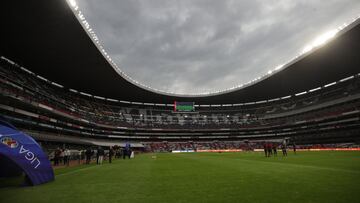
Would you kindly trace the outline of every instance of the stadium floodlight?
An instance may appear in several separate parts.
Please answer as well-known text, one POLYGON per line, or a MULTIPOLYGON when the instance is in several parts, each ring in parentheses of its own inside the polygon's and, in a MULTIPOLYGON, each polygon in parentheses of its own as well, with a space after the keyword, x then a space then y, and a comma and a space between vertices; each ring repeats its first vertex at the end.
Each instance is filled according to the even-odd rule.
POLYGON ((69 89, 71 92, 78 93, 78 91, 74 89, 69 89))
POLYGON ((9 59, 3 56, 1 56, 1 60, 2 59, 13 65, 17 64, 16 63, 9 59))
POLYGON ((119 102, 119 100, 107 98, 106 100, 114 102, 119 102))
POLYGON ((57 83, 53 82, 51 82, 51 84, 58 87, 63 88, 63 86, 57 83))
POLYGON ((342 82, 355 78, 353 77, 355 76, 349 76, 351 77, 344 78, 339 81, 342 82))
POLYGON ((276 99, 272 99, 268 100, 268 102, 277 101, 281 99, 279 98, 274 98, 276 99))
POLYGON ((321 87, 317 87, 319 88, 316 88, 309 90, 309 92, 313 92, 321 89, 321 87))
POLYGON ((337 34, 338 30, 334 29, 334 30, 329 31, 325 33, 322 35, 321 35, 317 38, 315 40, 313 44, 313 46, 319 46, 324 44, 331 39, 337 34))
POLYGON ((36 76, 36 77, 47 82, 49 81, 45 78, 39 75, 36 76))
POLYGON ((305 92, 301 92, 294 95, 297 96, 303 95, 307 93, 307 91, 303 91, 305 92))
POLYGON ((313 48, 311 45, 309 45, 305 46, 305 47, 302 52, 302 53, 306 53, 311 51, 313 48))
POLYGON ((94 96, 94 98, 104 100, 106 99, 103 97, 98 96, 94 96))
POLYGON ((200 105, 200 107, 210 107, 210 105, 200 105))
POLYGON ((237 103, 239 104, 233 104, 233 106, 240 106, 245 105, 241 103, 237 103))
POLYGON ((120 100, 120 103, 130 104, 132 102, 120 100))
POLYGON ((286 99, 291 98, 291 95, 286 96, 280 98, 282 99, 286 99))
POLYGON ((323 45, 330 40, 335 37, 339 30, 337 29, 333 29, 335 30, 331 30, 319 36, 311 43, 304 48, 302 53, 304 54, 308 52, 309 52, 315 48, 320 46, 323 45))
POLYGON ((336 84, 336 82, 332 82, 334 83, 330 83, 324 86, 324 87, 328 87, 336 84))
POLYGON ((76 1, 74 0, 69 0, 69 2, 72 7, 76 7, 77 5, 76 1))
POLYGON ((85 96, 92 97, 92 95, 87 93, 81 92, 80 93, 80 94, 85 96))
POLYGON ((22 68, 20 69, 30 74, 35 75, 34 73, 27 69, 23 67, 19 67, 22 68))
POLYGON ((255 102, 257 104, 266 103, 267 101, 268 100, 264 100, 255 102))
POLYGON ((280 64, 282 65, 278 65, 275 69, 276 71, 279 70, 284 67, 284 64, 280 64))

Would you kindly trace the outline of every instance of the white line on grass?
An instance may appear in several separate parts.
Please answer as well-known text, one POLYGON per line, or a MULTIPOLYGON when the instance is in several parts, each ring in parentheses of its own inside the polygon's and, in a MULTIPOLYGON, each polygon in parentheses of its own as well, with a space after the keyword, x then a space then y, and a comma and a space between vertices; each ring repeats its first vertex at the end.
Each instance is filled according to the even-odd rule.
POLYGON ((94 165, 92 166, 88 166, 90 167, 83 168, 76 170, 71 171, 66 173, 63 173, 55 176, 57 177, 65 175, 73 174, 78 172, 87 170, 91 169, 96 166, 98 165, 94 165))

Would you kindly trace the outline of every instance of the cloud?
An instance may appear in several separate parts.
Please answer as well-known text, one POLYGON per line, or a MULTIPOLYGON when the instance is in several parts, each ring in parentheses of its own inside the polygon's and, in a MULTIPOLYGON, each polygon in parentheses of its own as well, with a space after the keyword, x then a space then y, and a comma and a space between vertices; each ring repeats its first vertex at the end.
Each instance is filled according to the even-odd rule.
POLYGON ((78 4, 90 24, 96 32, 106 50, 122 70, 134 79, 142 83, 157 89, 184 94, 221 90, 247 82, 286 62, 302 51, 305 45, 324 32, 336 28, 345 22, 360 14, 360 2, 356 0, 329 0, 325 3, 321 0, 255 0, 183 0, 179 1, 171 0, 109 0, 100 2, 95 0, 77 0, 78 4))

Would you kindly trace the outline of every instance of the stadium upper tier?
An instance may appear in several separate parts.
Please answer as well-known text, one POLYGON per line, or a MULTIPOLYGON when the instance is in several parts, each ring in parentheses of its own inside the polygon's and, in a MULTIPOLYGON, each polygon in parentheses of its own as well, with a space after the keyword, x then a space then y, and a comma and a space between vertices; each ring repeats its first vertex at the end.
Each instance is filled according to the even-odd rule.
POLYGON ((359 132, 360 82, 360 75, 356 74, 328 84, 302 93, 264 101, 256 101, 247 103, 219 105, 200 105, 196 107, 196 111, 191 113, 173 113, 173 104, 139 104, 115 102, 89 96, 67 90, 18 66, 10 63, 5 59, 1 59, 0 66, 0 113, 7 119, 39 139, 57 139, 75 142, 89 141, 94 138, 110 139, 145 140, 187 140, 200 139, 204 140, 223 139, 236 139, 295 137, 310 136, 314 139, 314 134, 329 138, 339 137, 353 139, 354 135, 359 132))
POLYGON ((267 78, 241 89, 223 94, 203 97, 197 96, 188 97, 184 96, 172 96, 159 93, 142 88, 118 75, 99 50, 65 1, 48 1, 44 0, 32 1, 23 1, 15 0, 2 3, 0 15, 4 15, 2 35, 3 39, 1 46, 1 55, 12 60, 38 74, 67 88, 71 88, 94 95, 120 100, 151 103, 173 103, 173 101, 190 101, 199 104, 221 104, 242 103, 265 100, 292 95, 318 87, 323 86, 327 84, 358 73, 360 63, 358 51, 360 47, 360 28, 358 20, 338 34, 334 40, 306 55, 298 58, 294 63, 267 78))

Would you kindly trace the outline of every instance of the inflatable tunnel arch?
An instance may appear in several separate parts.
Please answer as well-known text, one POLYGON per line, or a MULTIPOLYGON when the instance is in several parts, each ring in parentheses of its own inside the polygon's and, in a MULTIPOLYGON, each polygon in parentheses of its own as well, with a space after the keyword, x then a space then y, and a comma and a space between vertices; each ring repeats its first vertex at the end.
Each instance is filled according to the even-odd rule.
POLYGON ((19 173, 24 172, 30 185, 37 185, 52 181, 54 180, 54 175, 52 167, 48 158, 39 145, 33 138, 19 131, 11 125, 1 120, 0 121, 0 177, 8 177, 19 173))

